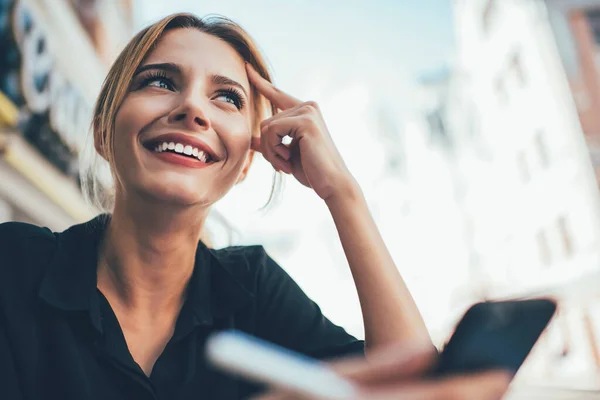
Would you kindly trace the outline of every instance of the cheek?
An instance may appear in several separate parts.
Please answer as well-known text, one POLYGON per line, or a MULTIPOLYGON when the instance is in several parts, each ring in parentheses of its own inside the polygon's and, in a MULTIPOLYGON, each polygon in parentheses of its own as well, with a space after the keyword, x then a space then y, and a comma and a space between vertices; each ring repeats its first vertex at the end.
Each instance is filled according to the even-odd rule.
POLYGON ((238 120, 230 120, 225 123, 213 120, 213 126, 216 132, 221 132, 220 137, 227 149, 228 161, 234 165, 236 169, 241 169, 245 163, 246 160, 249 153, 251 141, 251 128, 250 121, 241 118, 238 120))
POLYGON ((142 132, 144 128, 150 125, 154 121, 164 115, 168 115, 170 105, 167 99, 144 96, 138 96, 134 93, 129 95, 122 104, 115 118, 115 130, 119 137, 130 137, 133 135, 137 135, 142 132))
POLYGON ((116 136, 121 136, 129 134, 139 129, 143 122, 145 114, 145 108, 139 101, 135 101, 135 99, 126 99, 120 107, 115 119, 115 131, 119 134, 116 136))
POLYGON ((115 129, 114 142, 116 146, 116 150, 119 148, 123 148, 123 146, 127 146, 128 139, 138 130, 141 123, 140 119, 141 115, 136 112, 135 104, 126 101, 120 108, 115 119, 115 129))
POLYGON ((153 114, 147 104, 141 99, 134 98, 126 98, 117 112, 115 119, 113 143, 114 147, 115 168, 122 173, 130 168, 136 162, 137 154, 139 150, 136 145, 137 138, 139 134, 143 129, 152 119, 153 114))

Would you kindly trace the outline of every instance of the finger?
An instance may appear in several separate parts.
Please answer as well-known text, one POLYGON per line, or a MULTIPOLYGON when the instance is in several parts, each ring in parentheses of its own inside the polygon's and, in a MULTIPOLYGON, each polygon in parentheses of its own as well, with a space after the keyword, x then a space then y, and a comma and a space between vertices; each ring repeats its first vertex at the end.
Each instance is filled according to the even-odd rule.
POLYGON ((299 116, 304 114, 306 110, 305 111, 304 103, 300 103, 295 106, 279 112, 268 118, 262 121, 261 122, 260 127, 261 129, 266 125, 274 121, 289 117, 299 116))
POLYGON ((277 144, 277 136, 271 132, 265 132, 261 134, 260 145, 261 152, 263 156, 277 171, 281 171, 283 166, 281 165, 284 160, 278 159, 278 155, 275 151, 275 147, 277 144))
POLYGON ((273 119, 260 125, 261 127, 262 140, 264 140, 264 135, 266 134, 273 135, 273 145, 281 143, 282 139, 286 136, 290 136, 295 141, 301 137, 309 128, 310 130, 309 121, 304 115, 298 115, 277 119, 273 119))
POLYGON ((402 384, 374 390, 366 390, 365 397, 371 400, 457 400, 463 399, 468 400, 474 399, 489 400, 499 400, 508 389, 512 375, 506 372, 495 371, 471 376, 464 376, 437 381, 424 381, 414 384, 402 384))
POLYGON ((283 144, 279 142, 274 148, 274 152, 281 158, 286 161, 289 161, 291 157, 291 150, 283 144))
POLYGON ((292 174, 292 167, 290 163, 284 160, 278 156, 276 156, 271 160, 270 161, 271 163, 276 170, 284 172, 288 174, 292 174))
POLYGON ((268 143, 268 135, 264 134, 261 133, 260 139, 259 139, 258 143, 260 146, 260 151, 265 159, 269 162, 273 161, 274 155, 274 154, 270 147, 268 143))
POLYGON ((248 63, 246 63, 247 71, 250 82, 254 85, 261 94, 275 105, 278 109, 285 110, 291 108, 301 103, 299 100, 275 87, 272 83, 265 79, 248 63))
POLYGON ((265 158, 272 163, 274 167, 280 166, 282 171, 289 173, 292 173, 291 166, 288 161, 291 159, 291 152, 289 148, 282 144, 282 137, 293 134, 292 130, 296 129, 299 122, 290 118, 278 120, 264 126, 261 131, 261 150, 265 158))
POLYGON ((264 120, 260 123, 260 129, 264 128, 264 126, 272 123, 275 121, 291 117, 305 116, 311 109, 307 107, 308 103, 301 103, 293 107, 277 113, 271 117, 264 120))
POLYGON ((386 347, 377 351, 370 353, 366 362, 363 358, 332 363, 332 368, 340 374, 365 385, 385 383, 386 382, 398 382, 412 377, 421 375, 431 368, 437 357, 437 353, 431 345, 428 346, 414 343, 409 344, 403 343, 390 347, 386 347))

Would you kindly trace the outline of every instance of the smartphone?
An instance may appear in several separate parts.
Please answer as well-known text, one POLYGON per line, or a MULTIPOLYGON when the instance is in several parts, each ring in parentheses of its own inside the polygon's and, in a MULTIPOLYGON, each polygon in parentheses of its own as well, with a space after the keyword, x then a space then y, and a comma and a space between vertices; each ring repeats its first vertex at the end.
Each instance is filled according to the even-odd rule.
MULTIPOLYGON (((457 325, 454 333, 441 352, 438 362, 432 371, 431 376, 436 377, 498 369, 516 372, 521 365, 555 313, 556 305, 554 301, 547 299, 503 301, 478 303, 470 308, 457 325)), ((206 349, 208 361, 218 368, 258 382, 310 396, 330 400, 356 397, 357 387, 351 382, 338 375, 323 363, 243 333, 235 331, 225 331, 213 335, 208 340, 206 349)))
POLYGON ((516 373, 526 358, 557 310, 555 301, 548 299, 531 299, 527 300, 499 301, 478 303, 468 309, 456 327, 453 334, 441 352, 437 365, 432 375, 439 376, 477 372, 494 369, 501 369, 516 373))
POLYGON ((355 398, 358 391, 353 383, 341 377, 323 363, 319 361, 291 351, 238 331, 225 331, 213 335, 207 340, 206 349, 207 358, 214 366, 228 372, 240 375, 248 379, 261 383, 265 383, 277 388, 321 399, 333 400, 355 398))

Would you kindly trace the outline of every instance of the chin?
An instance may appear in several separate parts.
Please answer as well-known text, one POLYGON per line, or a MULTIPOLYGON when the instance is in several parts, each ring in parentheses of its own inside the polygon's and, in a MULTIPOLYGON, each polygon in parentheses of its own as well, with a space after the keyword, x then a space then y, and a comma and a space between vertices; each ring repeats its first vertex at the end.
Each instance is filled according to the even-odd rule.
POLYGON ((212 198, 209 188, 199 188, 198 185, 187 185, 171 183, 163 184, 154 185, 138 188, 138 191, 142 194, 141 197, 153 202, 167 205, 184 207, 189 206, 202 205, 209 206, 217 200, 212 198))

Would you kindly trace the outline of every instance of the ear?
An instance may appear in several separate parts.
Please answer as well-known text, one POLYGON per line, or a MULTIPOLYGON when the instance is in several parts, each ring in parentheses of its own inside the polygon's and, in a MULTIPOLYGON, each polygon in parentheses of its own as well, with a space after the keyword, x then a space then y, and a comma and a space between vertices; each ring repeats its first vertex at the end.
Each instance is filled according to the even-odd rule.
POLYGON ((252 163, 255 152, 254 150, 250 150, 246 160, 243 168, 238 177, 238 179, 235 184, 238 184, 244 181, 249 171, 250 167, 252 163))

